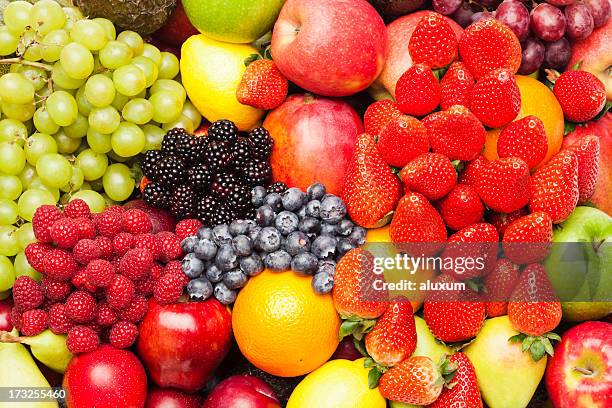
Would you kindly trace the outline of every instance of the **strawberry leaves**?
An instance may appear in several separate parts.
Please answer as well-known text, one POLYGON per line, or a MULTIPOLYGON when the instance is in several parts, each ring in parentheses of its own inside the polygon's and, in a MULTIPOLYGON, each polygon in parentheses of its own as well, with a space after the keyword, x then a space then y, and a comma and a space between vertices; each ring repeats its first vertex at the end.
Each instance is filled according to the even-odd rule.
POLYGON ((560 336, 555 333, 550 332, 540 336, 529 336, 522 333, 516 335, 509 338, 508 341, 514 343, 521 343, 522 352, 528 352, 534 361, 540 361, 546 354, 553 356, 555 352, 551 341, 559 341, 561 340, 560 336))

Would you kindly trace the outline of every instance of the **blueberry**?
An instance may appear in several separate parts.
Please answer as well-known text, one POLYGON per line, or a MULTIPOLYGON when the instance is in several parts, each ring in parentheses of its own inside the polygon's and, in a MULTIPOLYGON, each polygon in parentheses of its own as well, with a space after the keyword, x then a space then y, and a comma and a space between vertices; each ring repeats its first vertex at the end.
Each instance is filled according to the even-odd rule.
POLYGON ((255 254, 252 254, 246 257, 242 257, 239 262, 240 269, 248 276, 253 276, 257 275, 263 271, 264 267, 263 261, 259 255, 255 254))
POLYGON ((326 235, 321 235, 314 240, 311 245, 311 251, 317 258, 322 259, 329 259, 334 257, 336 253, 336 249, 337 239, 333 237, 326 235))
POLYGON ((263 203, 265 196, 267 195, 266 188, 262 186, 255 186, 251 191, 251 204, 255 207, 259 207, 264 204, 263 203))
POLYGON ((354 226, 353 230, 349 236, 349 238, 354 245, 356 246, 360 246, 364 244, 365 242, 366 235, 367 231, 362 227, 358 226, 354 226))
POLYGON ((210 260, 214 258, 217 252, 218 246, 210 239, 200 239, 194 248, 194 252, 197 257, 204 260, 210 260))
POLYGON ((319 260, 317 273, 321 273, 323 272, 328 274, 332 276, 335 274, 336 266, 336 262, 332 260, 319 260))
POLYGON ((236 289, 244 287, 248 279, 248 278, 242 271, 238 270, 232 270, 225 273, 222 282, 230 289, 236 289))
POLYGON ((296 213, 300 220, 306 217, 306 207, 305 205, 301 207, 296 213))
POLYGON ((305 207, 306 215, 310 217, 319 218, 320 214, 321 202, 317 200, 312 200, 307 203, 305 207))
POLYGON ((234 250, 230 244, 226 244, 221 246, 217 252, 215 259, 215 263, 220 270, 224 271, 228 271, 234 269, 238 266, 238 261, 237 256, 234 250))
POLYGON ((336 226, 332 224, 326 223, 325 222, 321 224, 321 226, 319 234, 321 235, 325 235, 335 237, 336 235, 336 226))
POLYGON ((282 204, 285 210, 292 211, 297 211, 304 203, 305 193, 298 188, 294 187, 288 189, 282 193, 282 204))
POLYGON ((314 291, 319 294, 325 294, 330 293, 333 288, 333 276, 327 273, 323 272, 319 272, 314 275, 311 283, 314 291))
POLYGON ((309 252, 303 252, 298 254, 292 259, 291 264, 291 269, 296 272, 306 274, 313 274, 317 271, 318 267, 318 261, 317 257, 313 254, 309 252))
POLYGON ((299 231, 295 231, 288 235, 283 247, 291 256, 294 256, 301 252, 305 252, 309 251, 310 247, 310 241, 307 236, 303 232, 299 231))
POLYGON ((230 289, 222 282, 220 282, 215 285, 213 292, 215 298, 224 305, 228 305, 234 302, 237 296, 236 291, 230 289))
POLYGON ((260 207, 256 210, 256 214, 255 218, 258 225, 264 227, 271 225, 275 217, 275 213, 272 207, 268 205, 265 205, 260 207))
POLYGON ((196 278, 200 276, 205 269, 205 265, 203 261, 197 258, 194 253, 189 253, 182 259, 182 269, 185 275, 191 278, 196 278))
POLYGON ((319 232, 321 228, 321 223, 318 219, 311 217, 306 216, 300 221, 298 225, 298 229, 306 234, 315 234, 319 232))
POLYGON ((273 210, 278 211, 282 210, 283 205, 281 195, 277 193, 269 193, 264 199, 263 204, 266 205, 270 206, 273 210))
POLYGON ((247 220, 234 220, 229 226, 229 231, 232 236, 234 236, 243 235, 247 233, 250 227, 250 223, 247 222, 247 220))
POLYGON ((205 274, 207 279, 214 283, 219 282, 222 280, 223 271, 221 271, 214 263, 207 267, 205 274))
POLYGON ((277 251, 270 253, 265 256, 264 261, 266 267, 274 271, 284 271, 289 269, 291 265, 291 257, 286 251, 282 250, 277 250, 277 251))
POLYGON ((260 250, 268 253, 273 252, 279 249, 281 244, 281 234, 276 228, 272 227, 264 227, 259 233, 255 242, 256 247, 260 250))
POLYGON ((207 239, 212 240, 213 238, 213 231, 211 228, 207 227, 200 227, 197 232, 197 238, 201 240, 202 239, 207 239))
POLYGON ((311 200, 320 200, 326 193, 326 189, 324 185, 320 183, 315 183, 311 185, 310 185, 307 190, 308 199, 311 200))
POLYGON ((181 241, 181 248, 185 253, 189 253, 193 252, 196 245, 199 239, 195 236, 188 236, 181 241))
POLYGON ((343 219, 335 226, 335 230, 338 235, 345 236, 349 236, 351 233, 354 226, 353 222, 348 219, 343 219))
POLYGON ((213 239, 215 243, 219 246, 229 243, 231 241, 232 237, 229 231, 229 226, 226 224, 221 224, 213 227, 213 239))
POLYGON ((336 224, 346 216, 347 211, 345 203, 337 196, 331 196, 324 198, 321 203, 320 216, 322 220, 331 224, 336 224))
POLYGON ((277 215, 275 220, 274 225, 282 235, 287 235, 296 230, 297 230, 299 221, 298 217, 295 213, 287 211, 282 211, 277 215))
POLYGON ((252 250, 252 242, 250 238, 245 235, 239 235, 234 237, 232 241, 232 246, 235 252, 239 256, 247 256, 251 254, 252 250))
POLYGON ((190 281, 187 286, 187 292, 190 299, 195 300, 204 300, 208 298, 212 295, 213 289, 211 282, 204 278, 198 278, 190 281))
POLYGON ((249 229, 248 236, 253 242, 256 240, 258 235, 262 228, 260 226, 256 225, 249 229))
POLYGON ((336 246, 337 255, 338 259, 339 259, 352 249, 356 247, 354 245, 349 239, 345 238, 343 238, 339 240, 336 246))
POLYGON ((246 219, 248 220, 244 220, 244 222, 247 226, 247 233, 251 231, 254 228, 258 227, 257 223, 254 220, 250 219, 246 219))

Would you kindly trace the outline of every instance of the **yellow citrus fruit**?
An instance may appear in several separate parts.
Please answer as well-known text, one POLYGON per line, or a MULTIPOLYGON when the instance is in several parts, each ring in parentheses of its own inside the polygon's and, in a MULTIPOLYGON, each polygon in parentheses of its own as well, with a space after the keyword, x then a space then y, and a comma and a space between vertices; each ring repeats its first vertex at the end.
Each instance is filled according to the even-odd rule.
POLYGON ((299 275, 291 271, 278 273, 266 270, 263 273, 249 280, 246 286, 240 291, 233 308, 232 319, 234 334, 238 345, 243 355, 255 366, 273 375, 284 377, 292 377, 306 374, 321 366, 331 357, 339 342, 338 336, 340 324, 340 319, 334 307, 331 295, 317 295, 311 287, 311 277, 299 275))
MULTIPOLYGON (((562 144, 564 132, 564 122, 563 113, 560 105, 553 93, 546 85, 531 77, 517 75, 516 78, 521 97, 521 109, 516 119, 517 120, 530 115, 537 116, 543 122, 548 139, 548 150, 546 156, 540 165, 545 163, 560 150, 562 144)), ((497 149, 497 140, 502 128, 499 128, 488 131, 483 155, 490 160, 495 160, 498 158, 497 149)))
POLYGON ((245 44, 233 44, 220 42, 206 37, 200 34, 191 37, 182 45, 180 65, 182 82, 192 102, 207 120, 214 121, 221 119, 229 119, 236 123, 240 130, 249 130, 258 125, 263 115, 264 111, 239 103, 236 97, 236 91, 245 70, 244 60, 258 51, 253 47, 245 44))
POLYGON ((369 369, 364 368, 364 358, 353 361, 340 359, 330 361, 308 375, 295 388, 288 401, 287 408, 355 408, 359 407, 368 408, 386 408, 386 402, 377 388, 372 389, 368 388, 368 375, 369 369))

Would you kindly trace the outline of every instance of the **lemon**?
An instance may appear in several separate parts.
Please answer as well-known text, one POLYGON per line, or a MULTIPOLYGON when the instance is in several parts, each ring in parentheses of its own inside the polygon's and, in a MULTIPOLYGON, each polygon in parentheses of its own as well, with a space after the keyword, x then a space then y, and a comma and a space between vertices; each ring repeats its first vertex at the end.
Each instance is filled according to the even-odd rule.
POLYGON ((340 359, 330 361, 308 375, 296 386, 288 401, 287 408, 303 408, 307 407, 326 408, 386 408, 386 401, 379 392, 378 388, 372 389, 368 388, 368 375, 369 369, 364 368, 364 358, 353 361, 340 359))
POLYGON ((236 91, 245 70, 244 60, 258 51, 253 47, 245 44, 233 44, 220 42, 206 37, 200 34, 191 37, 182 45, 180 66, 182 82, 190 99, 204 117, 211 122, 221 119, 228 119, 234 122, 240 130, 248 131, 259 124, 263 115, 264 111, 239 103, 236 97, 236 91))

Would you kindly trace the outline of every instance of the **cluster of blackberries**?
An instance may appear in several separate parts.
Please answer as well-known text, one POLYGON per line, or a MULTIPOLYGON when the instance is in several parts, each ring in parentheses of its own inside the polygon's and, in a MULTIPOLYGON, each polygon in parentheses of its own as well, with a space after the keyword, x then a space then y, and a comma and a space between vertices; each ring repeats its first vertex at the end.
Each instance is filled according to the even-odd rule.
POLYGON ((143 191, 143 199, 152 206, 168 209, 177 219, 198 218, 206 225, 212 226, 252 216, 254 209, 250 202, 250 191, 253 186, 268 185, 271 175, 271 168, 268 161, 273 145, 273 140, 266 129, 259 127, 242 137, 234 123, 228 120, 220 120, 211 124, 205 136, 192 135, 180 128, 172 129, 164 136, 160 151, 154 150, 146 152, 141 164, 142 171, 148 182, 143 191))

